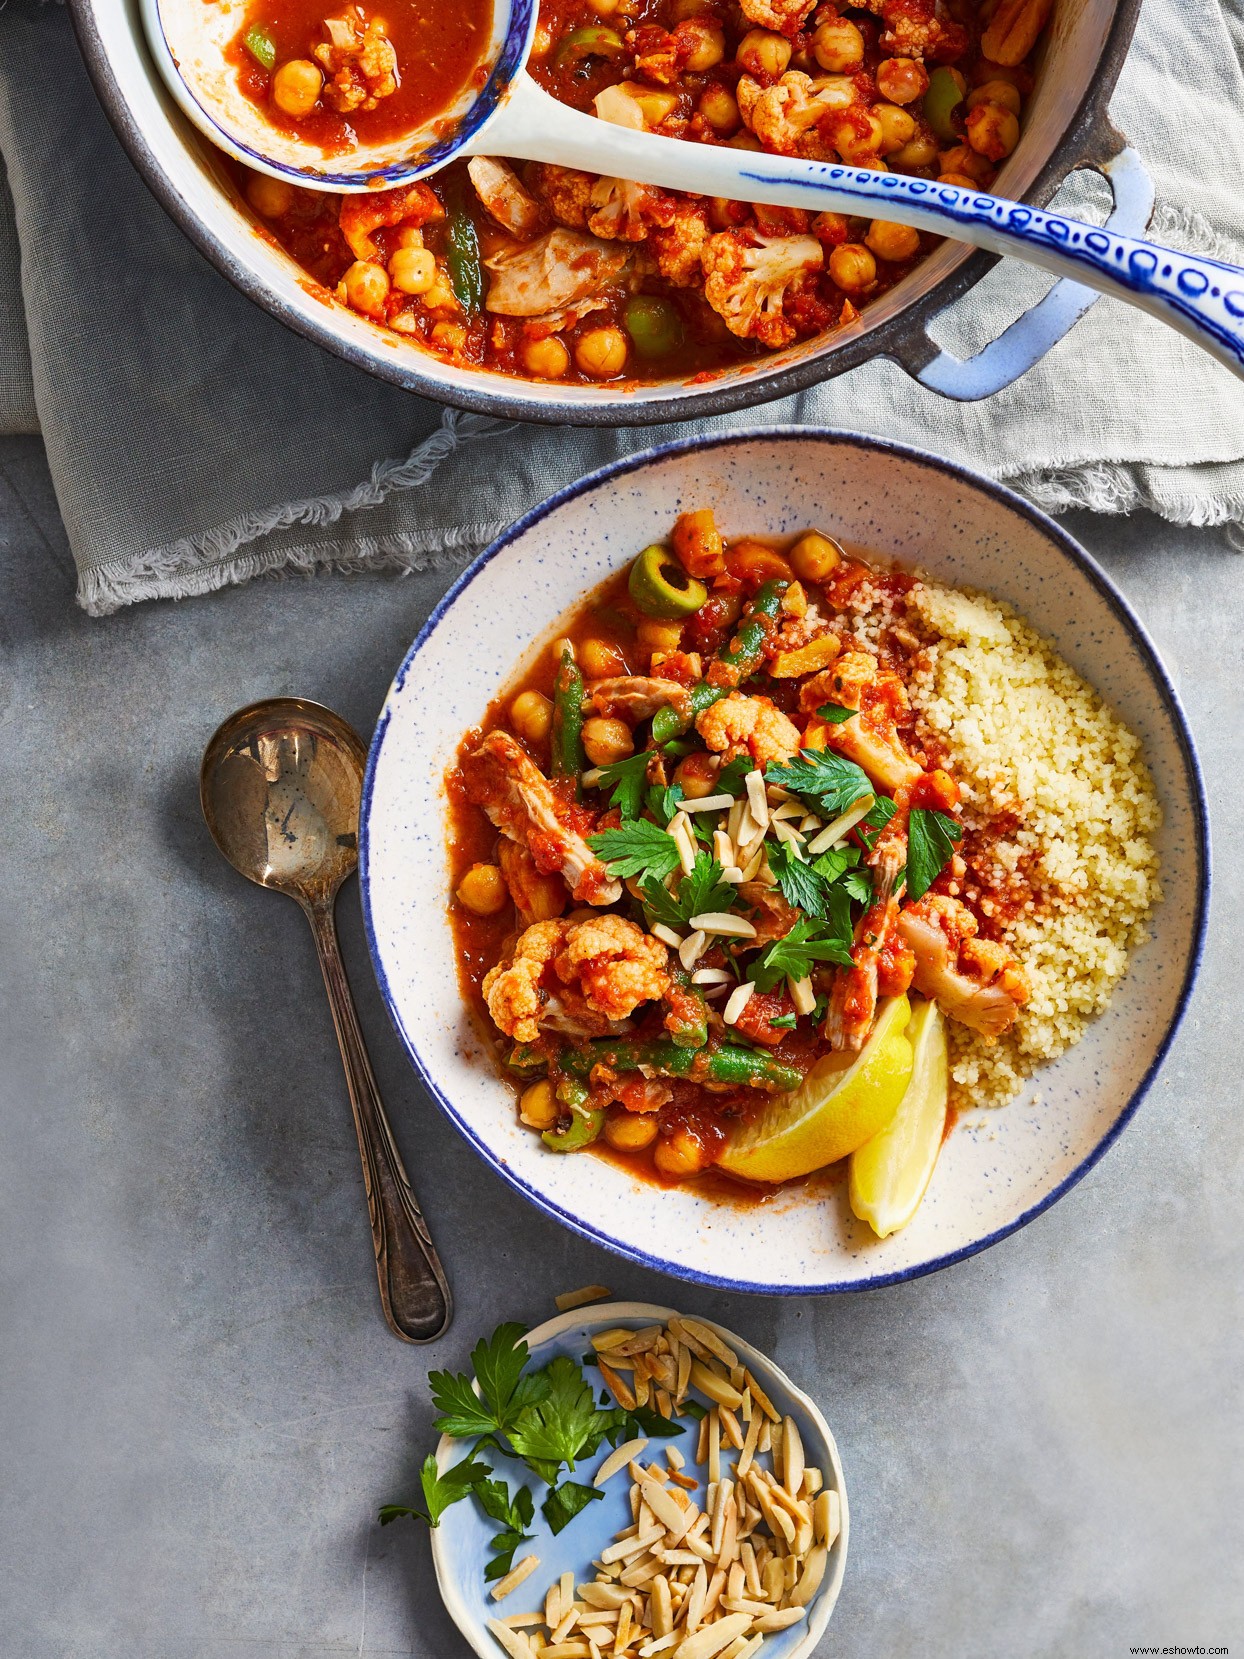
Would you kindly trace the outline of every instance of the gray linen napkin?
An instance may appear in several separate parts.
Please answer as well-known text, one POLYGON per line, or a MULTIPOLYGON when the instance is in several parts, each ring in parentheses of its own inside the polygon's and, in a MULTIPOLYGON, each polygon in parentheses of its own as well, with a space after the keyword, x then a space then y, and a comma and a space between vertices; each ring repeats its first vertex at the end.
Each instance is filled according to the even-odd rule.
MULTIPOLYGON (((281 328, 214 272, 153 202, 125 157, 94 100, 62 9, 13 0, 0 11, 0 149, 11 198, 0 180, 0 433, 41 429, 79 574, 78 601, 96 615, 143 598, 188 596, 279 569, 417 567, 464 558, 530 505, 583 471, 672 434, 672 427, 599 431, 506 425, 454 414, 377 382, 281 328)), ((1244 385, 1179 337, 1120 303, 1104 299, 1039 366, 1012 387, 977 405, 952 404, 914 384, 895 364, 876 362, 798 397, 702 425, 707 429, 793 421, 850 427, 924 445, 1001 477, 1053 510, 1077 504, 1117 513, 1144 504, 1176 522, 1222 526, 1244 546, 1244 385)), ((1244 264, 1244 74, 1244 0, 1148 0, 1111 112, 1147 160, 1159 187, 1155 235, 1244 264)), ((964 356, 988 341, 1049 284, 1041 275, 1007 261, 939 323, 940 342, 964 356)), ((1092 212, 1092 189, 1077 179, 1060 198, 1067 211, 1092 212)))

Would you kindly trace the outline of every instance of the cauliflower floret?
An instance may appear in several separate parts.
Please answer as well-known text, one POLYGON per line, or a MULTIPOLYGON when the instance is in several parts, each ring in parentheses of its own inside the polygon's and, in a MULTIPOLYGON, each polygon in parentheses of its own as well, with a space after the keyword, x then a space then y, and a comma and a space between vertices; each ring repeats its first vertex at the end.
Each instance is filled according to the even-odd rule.
POLYGON ((701 713, 696 720, 696 728, 708 748, 729 760, 747 754, 761 767, 774 762, 790 760, 800 751, 801 740, 798 728, 766 697, 750 696, 734 691, 701 713))
POLYGON ((561 920, 549 920, 529 926, 519 938, 509 962, 495 965, 484 977, 482 991, 492 1019, 503 1033, 521 1043, 535 1042, 539 1036, 540 1016, 550 998, 540 983, 546 967, 560 948, 571 924, 561 920))
POLYGON ((826 118, 846 111, 861 100, 856 86, 848 76, 828 77, 816 82, 802 71, 788 71, 773 85, 764 89, 751 76, 741 76, 736 93, 744 122, 767 149, 779 154, 796 155, 809 159, 827 159, 835 153, 819 128, 826 118))
POLYGON ((651 226, 668 225, 673 221, 673 203, 664 193, 651 186, 611 177, 600 177, 591 188, 588 227, 594 234, 603 238, 636 241, 645 240, 651 226))
POLYGON ((376 109, 379 100, 396 92, 398 85, 396 52, 380 19, 371 19, 364 24, 362 11, 355 5, 347 16, 325 20, 324 27, 330 40, 313 48, 313 55, 328 73, 323 93, 325 100, 341 114, 376 109))
POLYGON ((783 312, 788 290, 801 286, 824 263, 821 245, 813 236, 767 237, 753 230, 719 232, 706 241, 701 257, 706 277, 704 291, 706 299, 736 337, 760 339, 765 345, 776 348, 788 344, 796 336, 796 328, 783 312))
POLYGON ((577 986, 589 1008, 613 1021, 627 1018, 641 1003, 661 998, 669 987, 667 947, 624 917, 608 913, 569 925, 563 946, 553 964, 558 977, 566 986, 577 986))
POLYGON ((701 204, 683 199, 675 199, 670 224, 652 230, 648 243, 655 252, 660 273, 666 280, 679 287, 697 287, 702 277, 702 251, 710 233, 706 210, 701 204))
POLYGON ((968 37, 966 29, 949 18, 939 0, 858 0, 861 5, 881 18, 886 27, 879 43, 884 54, 942 63, 953 63, 967 51, 968 37))
POLYGON ((585 230, 591 206, 590 198, 595 176, 590 173, 553 164, 534 164, 527 172, 526 181, 533 194, 542 202, 553 219, 563 226, 575 230, 585 230))
POLYGON ((791 36, 797 33, 816 4, 816 0, 741 0, 741 9, 745 17, 753 24, 791 36))

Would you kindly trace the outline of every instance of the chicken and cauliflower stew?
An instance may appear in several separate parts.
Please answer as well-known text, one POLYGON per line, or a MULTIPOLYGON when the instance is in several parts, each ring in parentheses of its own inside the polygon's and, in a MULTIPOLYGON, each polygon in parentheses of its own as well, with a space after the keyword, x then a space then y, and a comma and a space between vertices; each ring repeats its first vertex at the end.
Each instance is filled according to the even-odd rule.
POLYGON ((712 1170, 771 1185, 851 1157, 851 1203, 883 1235, 914 1213, 956 1108, 1003 1103, 1034 1068, 1071 1044, 1108 1000, 1157 896, 1156 798, 1136 740, 1040 637, 1003 606, 876 563, 811 530, 783 549, 750 536, 727 541, 709 510, 691 511, 585 603, 550 649, 463 740, 447 782, 452 809, 453 919, 465 993, 495 1037, 524 1122, 557 1154, 597 1145, 672 1183, 712 1170))
MULTIPOLYGON (((247 199, 277 238, 324 290, 356 311, 452 361, 543 380, 585 383, 687 377, 716 370, 846 325, 917 263, 936 240, 894 223, 691 196, 560 166, 477 157, 412 186, 344 199, 252 173, 242 176, 247 199)), ((1053 0, 757 0, 543 0, 530 72, 556 98, 614 124, 698 142, 883 169, 986 188, 1019 139, 1034 55, 1053 0)), ((320 0, 257 0, 237 47, 244 87, 280 120, 335 149, 353 132, 381 137, 431 99, 452 96, 476 66, 479 0, 455 8, 449 21, 460 44, 438 50, 430 76, 420 52, 403 52, 392 24, 399 14, 359 0, 337 17, 314 19, 320 0), (263 23, 293 5, 298 29, 263 23)))

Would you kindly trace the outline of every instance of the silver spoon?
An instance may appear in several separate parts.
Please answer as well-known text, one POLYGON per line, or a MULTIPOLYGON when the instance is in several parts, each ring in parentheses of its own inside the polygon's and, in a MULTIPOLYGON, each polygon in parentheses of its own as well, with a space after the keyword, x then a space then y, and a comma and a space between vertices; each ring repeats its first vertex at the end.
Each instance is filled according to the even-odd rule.
POLYGON ((287 894, 299 903, 311 924, 346 1075, 363 1166, 383 1313, 393 1334, 413 1343, 431 1342, 445 1332, 453 1315, 450 1290, 385 1114, 362 1035, 338 945, 333 911, 341 884, 357 867, 357 836, 366 748, 352 728, 328 708, 300 698, 273 698, 240 709, 221 725, 206 746, 200 772, 200 798, 207 825, 220 852, 249 880, 287 894))

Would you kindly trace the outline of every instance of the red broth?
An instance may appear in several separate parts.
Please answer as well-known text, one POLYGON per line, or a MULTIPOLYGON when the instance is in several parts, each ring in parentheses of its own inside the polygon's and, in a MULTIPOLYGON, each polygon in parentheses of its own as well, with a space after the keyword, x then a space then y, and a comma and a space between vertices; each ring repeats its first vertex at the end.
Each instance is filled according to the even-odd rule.
POLYGON ((245 95, 277 126, 333 155, 361 144, 380 144, 421 128, 451 107, 468 83, 483 83, 482 61, 491 33, 492 6, 486 0, 387 0, 375 7, 369 0, 254 0, 228 52, 245 95), (294 101, 282 93, 282 70, 292 63, 318 71, 323 85, 312 107, 304 111, 289 108, 294 101), (248 35, 273 62, 270 70, 247 45, 248 35))

